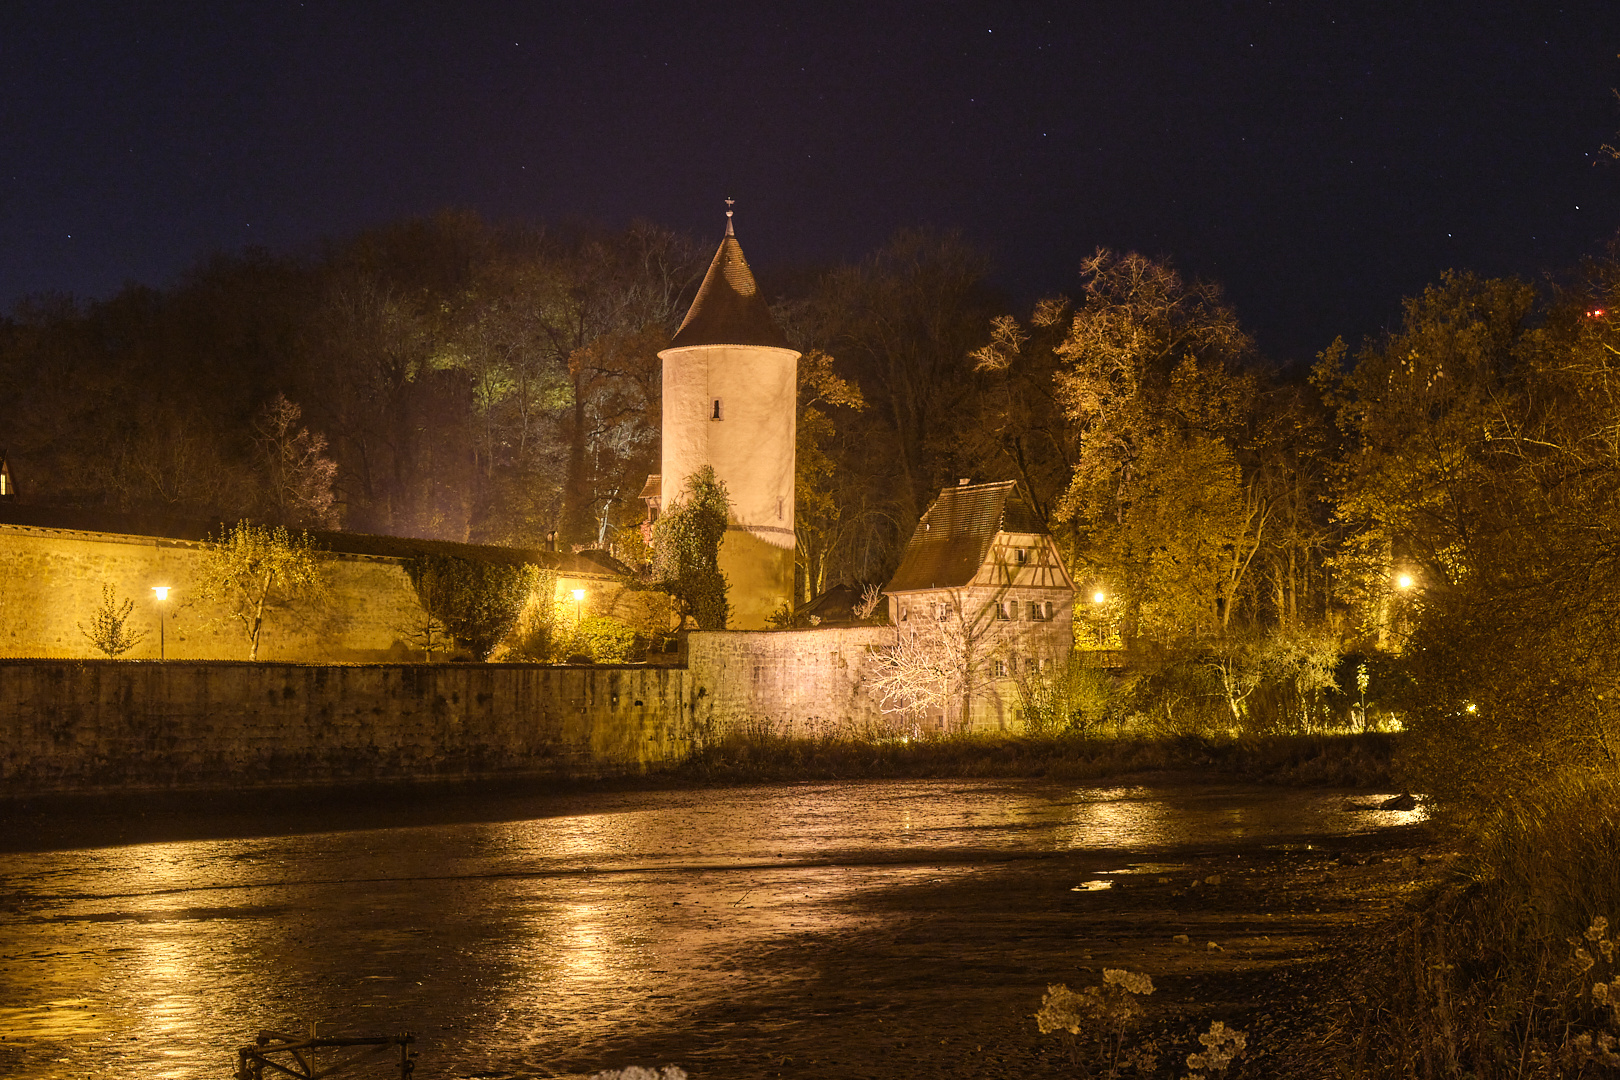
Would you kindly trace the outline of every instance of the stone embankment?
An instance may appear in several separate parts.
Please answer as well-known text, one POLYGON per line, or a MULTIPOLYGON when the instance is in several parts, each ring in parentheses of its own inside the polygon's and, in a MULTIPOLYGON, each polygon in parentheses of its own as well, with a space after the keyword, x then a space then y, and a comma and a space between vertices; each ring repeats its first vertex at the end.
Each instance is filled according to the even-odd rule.
POLYGON ((637 773, 684 758, 694 744, 743 724, 763 724, 782 734, 809 734, 874 723, 880 714, 866 692, 868 651, 886 640, 886 628, 692 634, 683 667, 504 664, 375 664, 325 665, 207 661, 0 660, 0 797, 55 793, 269 788, 279 786, 528 777, 585 778, 637 773))

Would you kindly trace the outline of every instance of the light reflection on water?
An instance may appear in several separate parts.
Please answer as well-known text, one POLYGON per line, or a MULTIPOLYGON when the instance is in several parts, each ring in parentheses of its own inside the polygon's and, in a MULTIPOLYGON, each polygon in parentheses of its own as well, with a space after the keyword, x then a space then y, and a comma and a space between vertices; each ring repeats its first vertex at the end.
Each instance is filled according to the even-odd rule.
POLYGON ((263 1028, 304 1030, 312 1019, 349 1031, 413 1030, 432 1048, 436 1074, 511 1069, 515 1060, 539 1063, 638 1023, 678 1024, 681 1015, 744 991, 751 957, 762 945, 873 927, 882 917, 857 899, 959 876, 1014 855, 1113 849, 1114 868, 1156 850, 1237 842, 1290 843, 1405 823, 1414 815, 1351 808, 1342 794, 1223 788, 1061 788, 1023 784, 932 781, 599 795, 538 801, 529 820, 435 825, 0 856, 0 909, 13 909, 0 933, 0 1075, 20 1077, 127 1075, 188 1078, 229 1074, 236 1048, 263 1028))

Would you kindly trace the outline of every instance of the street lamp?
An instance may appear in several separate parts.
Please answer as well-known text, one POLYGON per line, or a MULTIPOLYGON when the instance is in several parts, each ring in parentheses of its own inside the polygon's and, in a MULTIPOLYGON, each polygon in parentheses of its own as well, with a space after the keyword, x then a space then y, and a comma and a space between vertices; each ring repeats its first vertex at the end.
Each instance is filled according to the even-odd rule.
POLYGON ((171 587, 165 586, 156 586, 152 588, 159 606, 160 654, 160 660, 164 660, 166 650, 165 635, 164 614, 162 605, 166 602, 171 587))
POLYGON ((1412 575, 1407 573, 1400 573, 1396 579, 1396 587, 1403 591, 1411 589, 1414 584, 1414 579, 1412 575))
POLYGON ((1106 593, 1101 590, 1097 590, 1092 597, 1093 602, 1100 605, 1106 602, 1107 598, 1106 593))
POLYGON ((582 603, 586 593, 584 589, 573 589, 572 595, 576 605, 576 629, 581 625, 582 611, 582 603))

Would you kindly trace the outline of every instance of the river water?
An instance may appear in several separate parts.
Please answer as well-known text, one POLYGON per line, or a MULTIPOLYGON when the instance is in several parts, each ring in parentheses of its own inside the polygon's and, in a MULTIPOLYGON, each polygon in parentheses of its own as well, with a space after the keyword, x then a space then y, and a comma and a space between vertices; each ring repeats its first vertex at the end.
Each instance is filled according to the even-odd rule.
POLYGON ((237 1049, 261 1030, 417 1034, 421 1077, 579 1076, 601 1068, 681 1062, 696 1076, 765 1075, 771 1040, 813 1040, 817 1022, 830 1033, 871 1008, 910 963, 929 984, 976 978, 950 961, 1001 910, 1014 911, 1032 889, 1054 891, 1028 903, 1052 906, 1078 890, 1105 887, 1118 872, 1169 873, 1202 850, 1299 850, 1408 824, 1412 815, 1372 810, 1365 795, 1237 787, 1075 788, 1028 782, 919 781, 792 785, 700 792, 609 792, 505 801, 490 820, 288 823, 250 835, 0 854, 0 1077, 229 1077, 237 1049), (878 941, 884 951, 863 969, 858 958, 878 941))

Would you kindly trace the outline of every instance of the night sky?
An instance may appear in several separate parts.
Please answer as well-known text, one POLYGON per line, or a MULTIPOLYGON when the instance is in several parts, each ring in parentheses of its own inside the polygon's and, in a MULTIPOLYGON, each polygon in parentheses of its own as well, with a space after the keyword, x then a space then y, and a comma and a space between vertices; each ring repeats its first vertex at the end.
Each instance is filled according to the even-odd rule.
POLYGON ((736 196, 739 234, 768 291, 773 269, 862 256, 902 225, 959 228, 995 258, 996 280, 1020 303, 1073 287, 1078 260, 1098 245, 1137 250, 1221 281, 1263 348, 1283 361, 1307 358, 1341 333, 1353 340, 1397 320, 1400 300, 1451 267, 1533 275, 1599 251, 1620 225, 1620 169, 1599 151, 1620 130, 1620 4, 1005 3, 1001 4, 615 4, 41 3, 12 1, 0 21, 0 301, 46 290, 102 298, 129 280, 163 286, 210 251, 257 245, 294 253, 398 216, 468 206, 494 218, 588 219, 616 226, 640 217, 718 240, 725 195, 736 196))

